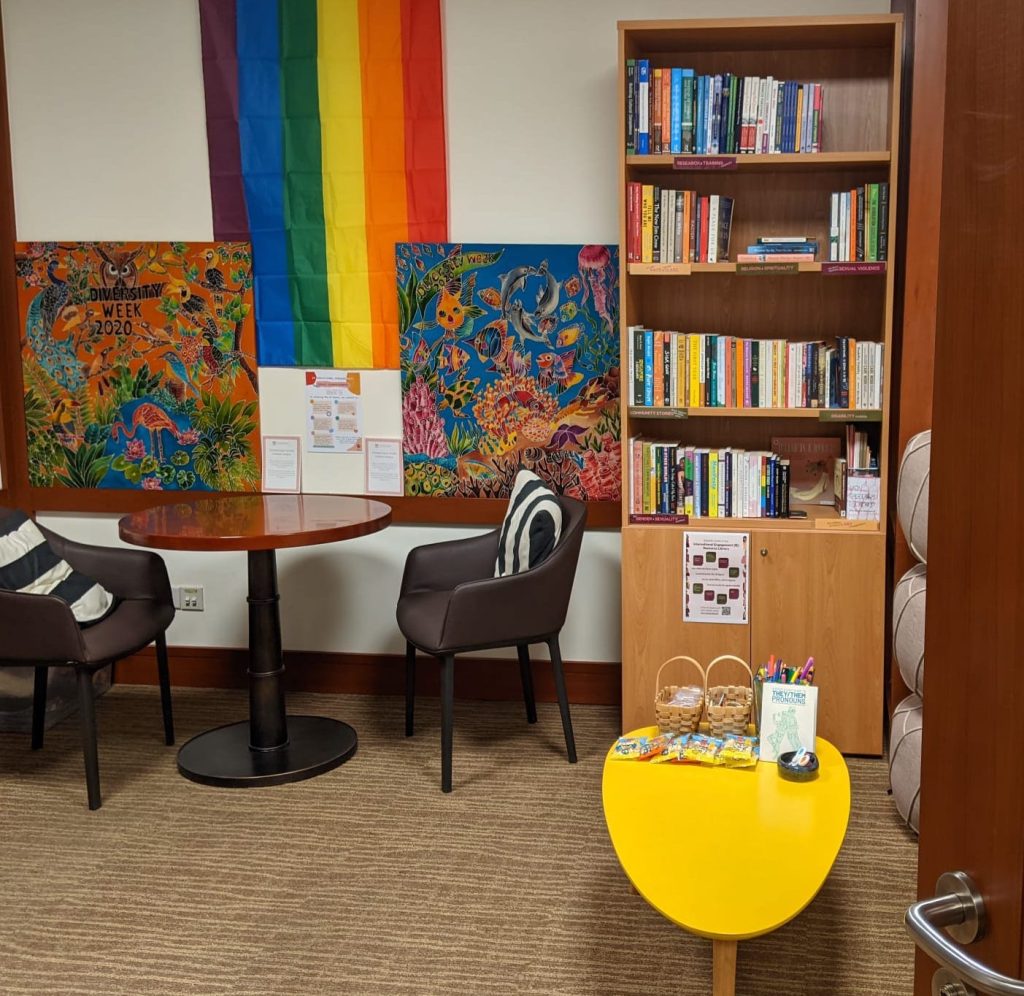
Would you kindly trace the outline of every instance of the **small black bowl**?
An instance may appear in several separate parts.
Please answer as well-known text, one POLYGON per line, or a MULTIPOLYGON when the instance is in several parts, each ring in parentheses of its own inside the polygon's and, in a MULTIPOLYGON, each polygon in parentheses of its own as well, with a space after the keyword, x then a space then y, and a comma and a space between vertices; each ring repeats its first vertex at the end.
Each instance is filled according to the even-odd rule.
POLYGON ((819 764, 817 756, 813 752, 791 751, 779 755, 777 763, 779 775, 785 779, 798 782, 813 780, 817 775, 819 764), (801 762, 793 763, 797 755, 802 755, 801 762))

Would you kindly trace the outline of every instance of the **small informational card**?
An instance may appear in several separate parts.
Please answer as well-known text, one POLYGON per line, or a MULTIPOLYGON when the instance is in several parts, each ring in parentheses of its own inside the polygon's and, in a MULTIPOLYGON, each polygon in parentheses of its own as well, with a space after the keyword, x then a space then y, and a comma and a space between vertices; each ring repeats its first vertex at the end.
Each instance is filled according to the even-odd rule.
POLYGON ((365 441, 365 490, 367 494, 400 496, 404 495, 404 484, 402 440, 398 439, 366 437, 365 441))
POLYGON ((360 391, 360 373, 336 370, 308 370, 305 377, 306 395, 307 452, 358 453, 363 452, 362 415, 362 401, 360 391))
POLYGON ((780 754, 801 749, 814 752, 816 741, 816 720, 818 696, 818 688, 814 686, 767 682, 763 684, 762 710, 759 731, 761 760, 775 762, 780 754))
POLYGON ((748 623, 748 568, 749 534, 728 532, 719 533, 686 531, 684 535, 683 578, 683 617, 685 622, 743 624, 748 623))
POLYGON ((853 471, 848 473, 846 480, 846 518, 852 520, 865 520, 876 521, 880 519, 880 477, 876 475, 864 475, 853 471))
POLYGON ((301 463, 300 440, 299 436, 263 436, 263 470, 262 491, 270 493, 283 493, 298 494, 301 488, 301 463))

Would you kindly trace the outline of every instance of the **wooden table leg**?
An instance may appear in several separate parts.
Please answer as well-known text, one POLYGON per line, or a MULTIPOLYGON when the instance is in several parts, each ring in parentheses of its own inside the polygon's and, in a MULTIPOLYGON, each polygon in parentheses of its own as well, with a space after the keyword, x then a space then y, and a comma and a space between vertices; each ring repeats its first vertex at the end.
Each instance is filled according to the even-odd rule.
POLYGON ((735 983, 737 956, 737 942, 733 940, 722 940, 714 939, 713 944, 713 996, 735 996, 735 983))

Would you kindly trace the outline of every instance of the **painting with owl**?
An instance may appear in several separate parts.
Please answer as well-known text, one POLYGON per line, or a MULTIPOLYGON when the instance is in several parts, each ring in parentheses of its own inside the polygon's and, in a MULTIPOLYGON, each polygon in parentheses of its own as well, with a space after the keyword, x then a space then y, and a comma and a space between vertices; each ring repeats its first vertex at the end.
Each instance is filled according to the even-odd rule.
POLYGON ((261 486, 251 247, 248 242, 28 242, 15 245, 30 474, 32 486, 200 491, 250 491, 261 486))

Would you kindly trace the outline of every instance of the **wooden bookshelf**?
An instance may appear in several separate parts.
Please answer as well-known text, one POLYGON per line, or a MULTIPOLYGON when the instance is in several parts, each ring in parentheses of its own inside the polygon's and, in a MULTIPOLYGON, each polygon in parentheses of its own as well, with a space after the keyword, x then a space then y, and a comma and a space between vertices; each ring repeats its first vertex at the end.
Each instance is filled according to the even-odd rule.
POLYGON ((888 166, 891 158, 888 150, 827 152, 808 154, 785 153, 708 156, 692 154, 678 154, 634 155, 625 157, 627 166, 637 170, 662 170, 671 169, 679 172, 704 171, 706 161, 710 159, 735 159, 735 165, 727 169, 764 171, 771 170, 801 171, 822 170, 833 170, 839 167, 888 166))
POLYGON ((687 653, 703 661, 730 652, 756 663, 773 653, 793 662, 815 656, 820 690, 819 732, 846 753, 880 755, 882 743, 889 410, 894 275, 890 266, 846 267, 838 274, 820 262, 797 262, 793 271, 746 272, 735 263, 628 264, 626 183, 634 181, 733 197, 732 255, 760 236, 793 232, 816 238, 828 257, 828 194, 866 183, 889 182, 889 259, 895 258, 902 17, 898 15, 619 22, 619 123, 625 125, 626 58, 649 58, 653 67, 687 66, 700 73, 728 72, 824 84, 823 151, 809 154, 744 154, 724 157, 729 163, 708 163, 704 155, 626 155, 620 126, 620 218, 621 370, 628 371, 629 326, 795 341, 834 341, 838 335, 884 343, 883 405, 877 410, 694 407, 677 409, 630 406, 628 386, 624 386, 621 412, 624 455, 622 550, 623 729, 651 724, 656 670, 667 657, 687 653), (772 436, 839 437, 848 423, 868 423, 881 468, 881 522, 845 520, 830 506, 803 506, 805 518, 775 519, 691 518, 688 523, 630 522, 628 440, 635 436, 699 446, 768 450, 772 436), (749 610, 746 624, 705 624, 682 621, 683 541, 686 532, 742 532, 749 536, 749 610))

